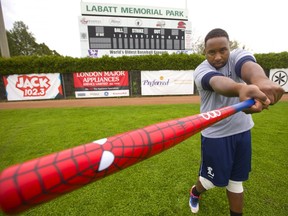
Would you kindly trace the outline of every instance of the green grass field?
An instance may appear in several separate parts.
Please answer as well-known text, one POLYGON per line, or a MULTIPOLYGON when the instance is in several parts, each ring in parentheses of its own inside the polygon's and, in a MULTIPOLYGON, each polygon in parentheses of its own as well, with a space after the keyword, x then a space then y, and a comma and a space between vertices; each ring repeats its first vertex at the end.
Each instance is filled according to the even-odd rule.
MULTIPOLYGON (((188 205, 189 189, 196 179, 199 167, 200 155, 200 135, 198 134, 169 150, 117 173, 30 210, 21 215, 92 215, 103 215, 107 216, 124 215, 134 216, 145 215, 181 216, 192 215, 188 205)), ((180 105, 163 105, 79 108, 0 110, 0 170, 14 164, 62 150, 99 139, 164 121, 187 116, 199 113, 199 105, 191 104, 180 105)), ((258 216, 286 216, 288 211, 288 185, 287 181, 288 173, 288 150, 287 146, 288 138, 288 102, 281 102, 262 113, 253 115, 255 126, 252 131, 253 147, 253 153, 252 170, 249 181, 245 182, 245 215, 258 216)), ((228 205, 224 188, 215 188, 203 195, 200 206, 199 216, 210 216, 229 215, 228 205)))

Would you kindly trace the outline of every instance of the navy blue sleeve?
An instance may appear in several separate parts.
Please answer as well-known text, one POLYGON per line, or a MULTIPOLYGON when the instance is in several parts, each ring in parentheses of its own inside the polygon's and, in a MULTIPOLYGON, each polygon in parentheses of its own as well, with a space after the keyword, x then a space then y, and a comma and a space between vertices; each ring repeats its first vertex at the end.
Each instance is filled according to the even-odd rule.
POLYGON ((242 57, 236 64, 235 67, 235 71, 237 75, 237 76, 241 78, 241 69, 244 63, 248 61, 256 62, 255 61, 255 59, 251 56, 246 56, 242 57))
POLYGON ((214 91, 209 82, 212 77, 217 76, 225 76, 221 73, 217 72, 210 72, 206 74, 202 77, 201 84, 203 89, 206 90, 214 91))

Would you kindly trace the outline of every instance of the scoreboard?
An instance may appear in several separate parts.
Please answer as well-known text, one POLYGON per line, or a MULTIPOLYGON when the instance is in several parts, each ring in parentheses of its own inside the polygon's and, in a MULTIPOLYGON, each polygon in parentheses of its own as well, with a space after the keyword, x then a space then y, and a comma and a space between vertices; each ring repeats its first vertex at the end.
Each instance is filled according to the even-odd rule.
POLYGON ((170 10, 145 8, 141 8, 141 10, 135 7, 126 7, 114 6, 84 5, 82 8, 82 14, 79 18, 80 41, 81 47, 81 57, 101 57, 105 55, 118 57, 124 55, 141 55, 150 54, 173 53, 183 52, 188 53, 192 51, 191 36, 191 24, 186 18, 166 19, 167 15, 163 18, 159 19, 157 17, 163 14, 177 14, 179 16, 183 14, 178 11, 174 12, 170 10), (125 16, 121 17, 121 12, 123 13, 127 11, 137 13, 142 12, 144 17, 133 14, 133 17, 125 16), (96 10, 98 14, 101 8, 101 15, 91 15, 91 11, 96 10), (156 17, 148 18, 144 16, 144 11, 146 15, 149 11, 150 16, 157 16, 156 17), (109 16, 109 12, 117 13, 117 15, 109 16), (103 16, 105 10, 108 15, 103 16), (119 12, 116 11, 119 7, 119 12))
POLYGON ((125 27, 121 27, 113 26, 115 27, 103 26, 88 26, 89 49, 141 49, 174 50, 185 50, 185 30, 181 29, 173 29, 145 28, 125 27))

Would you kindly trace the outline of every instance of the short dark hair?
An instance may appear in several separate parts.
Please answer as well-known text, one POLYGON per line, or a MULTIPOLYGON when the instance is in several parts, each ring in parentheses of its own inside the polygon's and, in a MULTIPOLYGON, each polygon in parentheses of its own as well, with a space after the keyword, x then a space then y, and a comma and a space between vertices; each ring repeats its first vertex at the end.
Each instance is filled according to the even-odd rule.
POLYGON ((229 37, 228 33, 224 30, 220 28, 216 28, 212 30, 206 35, 204 42, 205 40, 205 46, 206 44, 206 43, 209 39, 219 37, 226 37, 228 40, 229 42, 229 37))

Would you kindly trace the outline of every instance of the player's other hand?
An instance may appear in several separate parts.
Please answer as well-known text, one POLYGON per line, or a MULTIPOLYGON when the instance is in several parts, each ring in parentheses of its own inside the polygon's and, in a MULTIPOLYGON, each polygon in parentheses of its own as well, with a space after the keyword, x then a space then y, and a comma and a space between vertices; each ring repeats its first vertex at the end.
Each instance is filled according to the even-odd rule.
POLYGON ((254 85, 244 85, 241 89, 240 94, 239 92, 239 97, 241 101, 246 100, 252 98, 255 100, 255 104, 249 108, 242 111, 248 114, 254 113, 258 113, 264 110, 264 109, 268 109, 269 106, 271 102, 269 98, 267 97, 265 93, 260 90, 258 86, 254 85))
POLYGON ((254 85, 257 85, 261 91, 265 93, 269 99, 271 103, 269 104, 272 105, 276 103, 280 100, 282 96, 285 92, 283 88, 279 85, 271 80, 267 79, 261 79, 254 85))

